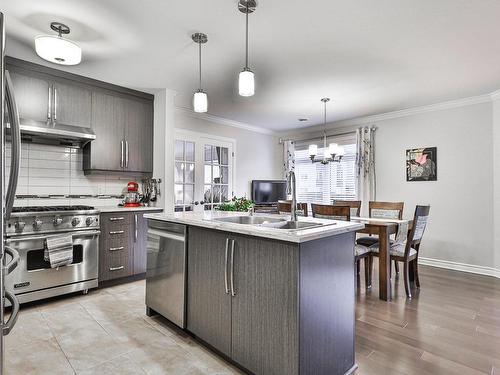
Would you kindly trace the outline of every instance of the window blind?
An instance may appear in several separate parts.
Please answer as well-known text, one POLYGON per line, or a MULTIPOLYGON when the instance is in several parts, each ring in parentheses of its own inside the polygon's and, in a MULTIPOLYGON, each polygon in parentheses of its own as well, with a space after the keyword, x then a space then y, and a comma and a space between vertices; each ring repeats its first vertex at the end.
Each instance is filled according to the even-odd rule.
MULTIPOLYGON (((328 137, 327 144, 334 142, 340 144, 345 148, 345 155, 340 162, 334 162, 324 165, 320 163, 312 163, 309 157, 307 147, 311 142, 296 142, 295 159, 295 170, 297 181, 297 198, 298 202, 325 204, 332 204, 334 200, 357 200, 356 163, 356 142, 355 133, 351 136, 343 136, 342 138, 328 137)), ((318 152, 317 159, 321 159, 325 151, 321 141, 317 141, 318 147, 318 152)))

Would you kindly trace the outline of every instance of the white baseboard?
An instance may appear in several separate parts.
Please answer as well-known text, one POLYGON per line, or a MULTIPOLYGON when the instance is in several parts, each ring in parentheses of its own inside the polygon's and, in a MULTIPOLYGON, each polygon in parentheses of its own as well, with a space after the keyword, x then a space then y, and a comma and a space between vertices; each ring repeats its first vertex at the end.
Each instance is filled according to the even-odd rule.
POLYGON ((418 262, 422 265, 448 269, 453 270, 471 273, 495 277, 500 279, 500 269, 495 269, 495 268, 461 263, 429 258, 419 257, 418 262))

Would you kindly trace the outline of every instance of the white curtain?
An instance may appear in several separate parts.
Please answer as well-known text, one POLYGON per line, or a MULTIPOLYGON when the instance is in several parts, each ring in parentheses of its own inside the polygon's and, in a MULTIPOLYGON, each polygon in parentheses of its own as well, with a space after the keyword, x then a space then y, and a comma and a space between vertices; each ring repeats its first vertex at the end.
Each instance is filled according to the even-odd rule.
POLYGON ((358 188, 358 199, 362 201, 361 216, 368 216, 368 202, 376 199, 376 186, 375 163, 375 137, 376 127, 362 127, 357 129, 357 166, 358 188))
POLYGON ((295 169, 295 146, 293 141, 283 141, 283 161, 284 159, 283 168, 283 172, 284 178, 286 178, 289 171, 294 171, 295 169))

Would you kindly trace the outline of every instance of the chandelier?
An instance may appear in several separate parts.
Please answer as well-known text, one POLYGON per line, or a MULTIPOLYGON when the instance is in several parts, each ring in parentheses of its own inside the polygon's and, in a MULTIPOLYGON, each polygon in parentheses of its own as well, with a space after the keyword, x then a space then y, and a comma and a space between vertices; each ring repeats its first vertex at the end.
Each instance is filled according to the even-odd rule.
POLYGON ((318 146, 315 144, 309 145, 309 156, 313 164, 314 163, 319 162, 323 164, 327 164, 331 162, 340 162, 345 153, 344 148, 336 143, 330 143, 327 148, 326 120, 326 106, 330 99, 331 98, 322 98, 321 100, 324 104, 324 123, 323 142, 323 146, 324 154, 322 159, 316 159, 318 152, 318 146))

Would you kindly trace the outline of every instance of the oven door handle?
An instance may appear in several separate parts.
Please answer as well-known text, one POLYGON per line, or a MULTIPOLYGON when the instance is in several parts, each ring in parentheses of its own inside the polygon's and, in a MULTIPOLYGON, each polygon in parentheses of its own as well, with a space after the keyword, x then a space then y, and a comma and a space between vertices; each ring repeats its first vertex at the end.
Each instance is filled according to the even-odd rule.
POLYGON ((7 322, 6 321, 2 328, 2 333, 4 336, 9 334, 16 323, 17 321, 20 306, 17 297, 12 293, 6 290, 5 293, 5 298, 10 301, 12 308, 11 314, 7 322))
MULTIPOLYGON (((47 235, 34 236, 24 237, 18 236, 20 237, 15 237, 7 238, 5 241, 6 245, 7 244, 14 242, 28 241, 33 240, 40 240, 45 239, 48 237, 54 236, 56 234, 45 234, 47 235)), ((93 236, 102 234, 101 233, 101 231, 88 231, 72 232, 71 234, 73 235, 73 239, 80 237, 93 236)))
POLYGON ((6 246, 5 245, 4 251, 12 257, 12 259, 9 263, 4 266, 5 274, 8 275, 12 273, 19 263, 20 257, 19 252, 14 249, 10 247, 6 246))

